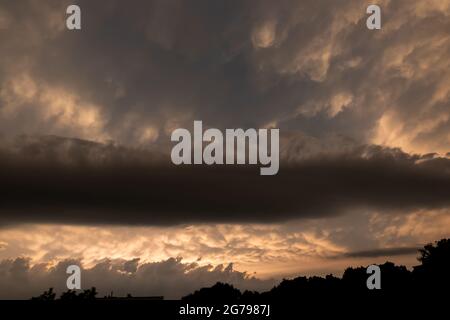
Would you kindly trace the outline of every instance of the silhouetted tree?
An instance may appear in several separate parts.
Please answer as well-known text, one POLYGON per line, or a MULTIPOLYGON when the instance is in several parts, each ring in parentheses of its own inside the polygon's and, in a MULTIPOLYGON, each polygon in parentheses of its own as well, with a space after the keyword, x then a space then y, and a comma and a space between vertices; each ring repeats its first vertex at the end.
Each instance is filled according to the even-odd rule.
POLYGON ((61 294, 60 300, 68 301, 72 301, 77 300, 75 301, 84 300, 95 300, 98 293, 95 287, 91 287, 93 288, 85 290, 84 291, 79 293, 79 294, 74 290, 69 290, 61 294))
POLYGON ((427 244, 423 249, 419 249, 420 255, 418 259, 422 264, 423 267, 431 267, 441 269, 448 269, 450 265, 450 239, 442 239, 434 243, 435 245, 431 244, 427 244))
POLYGON ((54 294, 53 288, 49 288, 49 290, 45 291, 41 295, 37 297, 33 297, 32 300, 48 301, 52 301, 55 300, 56 294, 55 292, 54 294))
POLYGON ((81 300, 94 300, 96 297, 98 293, 95 287, 91 287, 93 288, 85 290, 83 292, 79 294, 79 298, 81 298, 81 300))
POLYGON ((427 244, 424 248, 419 250, 420 255, 418 259, 422 264, 413 268, 413 276, 416 284, 423 290, 426 288, 448 288, 450 284, 450 239, 443 239, 435 242, 435 245, 431 244, 427 244))
POLYGON ((60 300, 66 300, 64 301, 71 300, 78 300, 78 298, 77 294, 75 290, 69 290, 67 291, 62 293, 60 297, 60 300))
POLYGON ((241 300, 245 301, 249 303, 252 302, 256 302, 260 300, 261 298, 260 292, 254 291, 245 290, 241 297, 241 300))
POLYGON ((226 301, 231 302, 239 300, 241 296, 241 292, 229 284, 218 282, 215 285, 209 288, 204 288, 200 289, 189 295, 182 298, 184 300, 188 302, 193 301, 216 302, 222 302, 226 301))

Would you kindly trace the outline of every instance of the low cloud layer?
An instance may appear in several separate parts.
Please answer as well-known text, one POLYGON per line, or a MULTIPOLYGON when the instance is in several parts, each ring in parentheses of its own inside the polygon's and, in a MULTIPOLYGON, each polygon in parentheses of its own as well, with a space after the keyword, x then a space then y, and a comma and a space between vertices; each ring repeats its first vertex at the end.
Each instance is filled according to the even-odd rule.
POLYGON ((281 224, 209 224, 166 227, 142 226, 78 226, 49 224, 45 225, 33 224, 4 227, 0 229, 0 260, 29 257, 32 266, 44 263, 53 265, 64 260, 78 260, 88 269, 105 260, 134 260, 139 257, 141 264, 162 261, 175 257, 183 257, 183 263, 197 263, 202 266, 234 263, 235 270, 247 271, 258 278, 272 278, 276 279, 301 275, 324 275, 330 273, 340 275, 347 266, 357 266, 384 262, 388 260, 410 267, 417 264, 415 248, 420 248, 425 244, 448 236, 448 226, 450 222, 450 209, 441 210, 418 210, 407 213, 399 212, 390 214, 356 210, 344 215, 319 219, 302 219, 281 224))
POLYGON ((345 257, 360 258, 364 258, 393 256, 406 255, 415 254, 419 251, 417 247, 399 247, 397 248, 386 248, 369 250, 353 252, 348 253, 344 255, 345 257))
MULTIPOLYGON (((259 280, 245 273, 233 270, 233 264, 213 266, 209 265, 203 266, 193 263, 184 263, 181 258, 171 258, 163 261, 150 263, 139 263, 139 259, 127 260, 105 260, 90 268, 82 268, 81 288, 87 289, 95 286, 101 297, 112 293, 116 296, 124 296, 129 293, 135 296, 163 296, 167 299, 177 299, 205 286, 211 286, 219 281, 230 283, 241 289, 262 290, 268 290, 275 284, 275 280, 259 280)), ((42 293, 50 287, 54 288, 58 295, 67 290, 66 283, 67 276, 66 267, 72 264, 82 265, 79 261, 73 260, 62 261, 53 266, 45 263, 31 266, 29 260, 25 258, 10 259, 0 261, 0 299, 29 299, 42 293)))

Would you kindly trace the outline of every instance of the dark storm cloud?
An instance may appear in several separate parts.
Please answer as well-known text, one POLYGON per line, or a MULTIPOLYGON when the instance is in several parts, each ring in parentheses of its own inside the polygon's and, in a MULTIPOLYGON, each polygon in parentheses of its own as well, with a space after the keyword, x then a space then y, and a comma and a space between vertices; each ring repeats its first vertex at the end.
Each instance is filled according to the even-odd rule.
POLYGON ((82 10, 82 31, 65 30, 65 10, 70 1, 9 1, 0 5, 0 123, 2 136, 6 139, 24 133, 34 138, 5 149, 0 157, 2 182, 1 223, 30 222, 169 224, 192 222, 271 222, 297 218, 336 215, 351 207, 370 207, 388 209, 435 208, 449 205, 449 160, 442 158, 423 159, 393 149, 356 146, 376 143, 402 147, 419 152, 448 152, 448 115, 449 7, 443 1, 431 1, 426 5, 409 1, 383 2, 383 29, 372 33, 365 26, 367 2, 309 1, 198 1, 194 3, 172 0, 136 1, 77 1, 82 10), (203 120, 206 126, 225 128, 276 126, 280 128, 283 163, 277 177, 260 177, 256 167, 172 167, 166 154, 170 132, 177 127, 191 127, 193 120, 203 120), (47 134, 76 137, 80 139, 38 138, 47 134), (98 144, 84 140, 110 142, 98 144))
POLYGON ((424 159, 406 154, 398 150, 367 146, 357 147, 346 153, 289 161, 282 159, 280 172, 275 176, 260 176, 257 167, 243 166, 171 166, 168 154, 153 155, 148 152, 78 140, 54 137, 32 138, 23 137, 1 153, 0 163, 1 224, 36 222, 93 224, 168 225, 188 223, 227 222, 280 222, 296 218, 332 216, 337 215, 347 209, 365 207, 384 209, 406 210, 420 208, 440 208, 450 205, 450 160, 445 158, 424 159))

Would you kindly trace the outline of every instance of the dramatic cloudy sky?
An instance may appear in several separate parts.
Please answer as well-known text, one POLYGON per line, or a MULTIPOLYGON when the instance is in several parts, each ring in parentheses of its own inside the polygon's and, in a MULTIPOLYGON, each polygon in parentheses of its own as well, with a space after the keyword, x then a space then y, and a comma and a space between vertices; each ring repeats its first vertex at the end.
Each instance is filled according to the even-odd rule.
POLYGON ((27 298, 51 286, 64 290, 66 265, 76 263, 83 266, 82 286, 96 285, 101 293, 160 295, 173 299, 220 280, 230 282, 241 288, 267 289, 283 277, 343 272, 346 266, 388 261, 414 266, 418 246, 450 235, 450 0, 318 1, 174 1, 100 1, 0 0, 0 298, 27 298), (181 127, 192 129, 193 120, 202 120, 205 127, 224 128, 279 128, 281 166, 277 176, 260 176, 258 166, 176 167, 170 162, 171 131, 181 127), (74 2, 82 8, 82 31, 70 31, 65 28, 66 7, 74 2), (366 6, 375 2, 382 8, 382 30, 366 29, 366 6))

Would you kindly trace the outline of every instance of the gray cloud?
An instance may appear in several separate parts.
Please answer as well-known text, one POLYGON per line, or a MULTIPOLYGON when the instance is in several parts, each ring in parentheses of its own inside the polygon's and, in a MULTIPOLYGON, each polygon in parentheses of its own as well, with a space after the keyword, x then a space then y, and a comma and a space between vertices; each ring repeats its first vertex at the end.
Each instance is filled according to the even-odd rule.
POLYGON ((416 254, 418 253, 418 247, 398 247, 396 248, 385 248, 366 250, 347 253, 341 257, 352 258, 365 258, 386 257, 416 254))
POLYGON ((67 291, 66 282, 68 276, 66 272, 67 265, 76 264, 81 266, 81 283, 83 290, 95 286, 100 296, 109 295, 112 291, 115 296, 124 296, 129 293, 135 296, 163 296, 167 299, 178 299, 202 287, 210 286, 219 281, 230 283, 241 289, 260 290, 268 290, 275 284, 275 280, 263 280, 257 279, 246 273, 233 270, 233 264, 213 266, 209 265, 201 266, 195 263, 184 263, 181 258, 171 258, 159 262, 143 263, 138 263, 139 259, 129 260, 118 259, 114 260, 106 259, 89 268, 85 267, 77 260, 68 260, 60 261, 54 266, 44 263, 31 266, 28 258, 0 260, 0 299, 29 299, 40 294, 52 286, 58 294, 67 291))
POLYGON ((420 208, 440 208, 449 206, 450 192, 450 160, 446 158, 434 158, 409 155, 398 150, 371 146, 356 147, 347 152, 296 159, 288 152, 289 160, 282 159, 280 172, 275 176, 260 176, 256 166, 175 166, 170 163, 168 155, 152 153, 74 139, 51 137, 29 139, 25 137, 16 141, 0 154, 1 204, 1 224, 12 223, 35 222, 102 224, 126 224, 169 225, 187 223, 230 222, 279 222, 297 218, 334 216, 353 208, 372 208, 384 210, 408 210, 420 208))
POLYGON ((0 67, 3 91, 0 97, 4 114, 0 119, 4 133, 54 134, 102 141, 109 139, 132 145, 165 141, 170 128, 189 125, 193 119, 200 119, 212 127, 256 127, 275 122, 281 129, 302 131, 319 139, 328 134, 340 134, 363 143, 376 142, 422 152, 448 151, 448 99, 449 41, 448 36, 450 8, 447 1, 431 1, 425 6, 419 1, 382 1, 383 27, 380 32, 370 32, 365 26, 365 7, 370 2, 288 1, 200 1, 194 6, 183 1, 136 1, 111 1, 107 3, 79 1, 83 14, 83 29, 79 33, 64 30, 64 13, 67 2, 43 2, 38 6, 27 2, 3 4, 1 14, 3 20, 0 67), (49 108, 48 102, 65 95, 71 97, 74 108, 56 104, 49 108), (93 110, 98 113, 93 124, 80 121, 93 110), (154 134, 150 140, 146 134, 150 127, 154 134), (12 18, 15 25, 7 23, 12 18))

